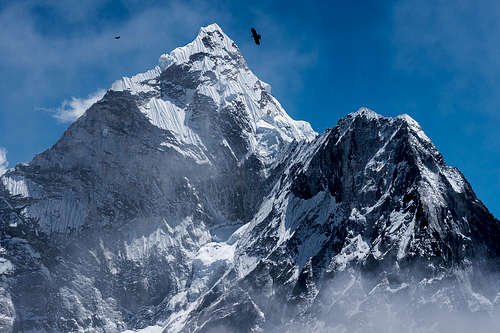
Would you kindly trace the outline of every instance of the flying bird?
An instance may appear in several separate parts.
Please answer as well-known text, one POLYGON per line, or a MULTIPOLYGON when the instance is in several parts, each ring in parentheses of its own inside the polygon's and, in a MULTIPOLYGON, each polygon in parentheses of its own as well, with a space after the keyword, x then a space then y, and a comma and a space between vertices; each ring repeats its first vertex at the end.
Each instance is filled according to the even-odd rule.
POLYGON ((261 35, 256 32, 255 28, 251 27, 253 28, 251 28, 252 36, 254 40, 257 45, 261 45, 260 44, 261 35))
POLYGON ((116 36, 113 38, 117 39, 120 39, 120 36, 116 36))

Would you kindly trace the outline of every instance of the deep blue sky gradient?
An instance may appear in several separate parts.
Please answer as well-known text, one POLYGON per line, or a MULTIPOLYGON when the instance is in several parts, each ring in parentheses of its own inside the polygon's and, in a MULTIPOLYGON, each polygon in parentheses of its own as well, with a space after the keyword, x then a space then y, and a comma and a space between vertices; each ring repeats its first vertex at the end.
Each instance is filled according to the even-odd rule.
POLYGON ((469 180, 479 197, 496 216, 500 216, 500 90, 500 5, 494 0, 475 2, 462 0, 342 1, 307 2, 303 1, 156 1, 116 0, 60 1, 0 1, 0 146, 8 150, 9 167, 27 161, 56 142, 68 125, 58 122, 50 112, 72 97, 85 97, 99 89, 108 88, 114 80, 153 68, 161 54, 190 42, 202 26, 215 22, 238 44, 249 65, 258 77, 272 85, 272 92, 292 117, 309 121, 318 133, 335 125, 340 118, 364 105, 387 117, 407 113, 418 121, 449 164, 458 167, 469 180), (253 46, 249 30, 254 25, 263 37, 261 47, 253 46), (120 40, 113 40, 115 33, 122 36, 120 40))

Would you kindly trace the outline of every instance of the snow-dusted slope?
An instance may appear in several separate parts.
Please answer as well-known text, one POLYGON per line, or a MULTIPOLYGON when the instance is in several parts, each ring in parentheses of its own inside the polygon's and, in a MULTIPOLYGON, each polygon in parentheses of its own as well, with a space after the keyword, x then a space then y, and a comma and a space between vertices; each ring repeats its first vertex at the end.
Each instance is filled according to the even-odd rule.
MULTIPOLYGON (((221 113, 228 112, 234 114, 233 120, 241 123, 244 137, 249 143, 251 152, 255 152, 266 161, 273 159, 281 144, 297 140, 312 140, 316 135, 308 123, 291 119, 283 109, 277 100, 270 95, 270 86, 257 78, 248 67, 237 46, 220 28, 216 23, 201 29, 196 39, 188 44, 160 57, 158 66, 154 69, 130 78, 125 77, 112 85, 111 89, 117 91, 127 90, 133 94, 148 93, 153 95, 139 107, 155 126, 172 131, 184 143, 199 145, 201 140, 198 136, 206 136, 210 133, 199 133, 195 127, 203 127, 204 124, 198 124, 191 109, 194 104, 208 98, 215 103, 216 108, 213 112, 221 113)), ((242 157, 237 155, 238 160, 242 157)))
MULTIPOLYGON (((469 184, 458 170, 448 166, 416 121, 407 115, 387 119, 364 108, 340 120, 335 128, 328 130, 311 143, 298 144, 283 161, 278 170, 281 175, 253 219, 240 232, 231 273, 226 274, 182 323, 191 332, 207 332, 214 327, 225 327, 234 332, 248 332, 234 321, 240 318, 256 330, 298 332, 314 328, 319 332, 364 332, 368 330, 395 332, 435 332, 452 331, 446 318, 465 316, 472 312, 483 311, 493 316, 498 306, 497 293, 499 289, 497 263, 500 252, 500 224, 475 196, 469 184), (248 308, 248 315, 239 315, 226 306, 236 299, 248 308), (231 285, 233 292, 224 291, 231 285), (436 307, 432 316, 427 312, 436 307)), ((167 331, 175 331, 175 325, 170 325, 167 331)))
POLYGON ((216 24, 201 29, 194 42, 160 57, 159 66, 145 73, 115 82, 109 91, 69 128, 54 146, 34 158, 32 162, 16 166, 0 178, 0 210, 2 221, 3 308, 1 325, 7 330, 62 332, 80 331, 117 332, 125 328, 144 327, 153 321, 164 320, 187 306, 215 282, 220 273, 232 262, 233 245, 225 243, 232 232, 252 218, 272 180, 267 172, 283 148, 296 141, 312 140, 316 134, 307 123, 292 120, 271 95, 269 86, 256 78, 247 66, 237 47, 216 24), (226 251, 222 256, 215 256, 222 250, 226 251))
MULTIPOLYGON (((39 168, 48 170, 77 168, 88 170, 114 184, 119 182, 101 173, 111 166, 130 168, 130 174, 136 173, 131 165, 145 153, 140 146, 144 146, 151 150, 176 153, 200 166, 207 165, 218 169, 232 169, 228 164, 260 163, 257 172, 266 173, 266 166, 273 162, 281 148, 293 141, 312 140, 316 135, 308 123, 292 120, 269 92, 269 86, 258 79, 250 70, 234 42, 228 38, 215 23, 202 29, 194 41, 160 57, 159 64, 155 69, 115 82, 102 101, 97 103, 68 130, 54 147, 38 156, 26 168, 39 168)), ((39 200, 28 207, 29 214, 39 217, 42 228, 46 231, 64 232, 80 228, 88 218, 90 197, 80 197, 78 191, 71 190, 51 202, 39 200)), ((22 167, 1 179, 9 194, 38 199, 48 196, 42 185, 18 174, 22 167)), ((159 168, 157 161, 142 162, 141 168, 159 168)), ((50 181, 60 177, 52 176, 50 181)))
POLYGON ((459 170, 449 167, 415 120, 407 115, 389 119, 364 108, 341 119, 335 127, 318 136, 307 123, 291 119, 272 96, 269 87, 251 72, 237 47, 216 24, 203 28, 192 43, 161 56, 157 68, 115 82, 105 96, 72 124, 56 144, 27 163, 16 166, 0 178, 0 331, 10 332, 191 332, 298 332, 314 329, 327 332, 379 330, 381 318, 394 316, 408 321, 396 321, 388 332, 415 325, 440 331, 435 316, 427 323, 421 318, 433 308, 483 313, 489 318, 499 310, 500 288, 496 275, 500 250, 499 223, 478 200, 459 170))

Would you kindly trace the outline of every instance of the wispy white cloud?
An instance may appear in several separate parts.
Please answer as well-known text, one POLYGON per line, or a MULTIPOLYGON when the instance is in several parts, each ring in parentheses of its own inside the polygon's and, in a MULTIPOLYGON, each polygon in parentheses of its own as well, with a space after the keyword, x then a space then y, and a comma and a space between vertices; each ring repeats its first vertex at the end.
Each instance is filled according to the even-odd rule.
POLYGON ((85 111, 102 98, 105 94, 107 90, 101 89, 83 98, 72 97, 68 100, 64 100, 58 108, 54 109, 40 108, 41 110, 53 112, 53 116, 60 121, 64 123, 69 122, 73 122, 86 112, 85 111))
POLYGON ((6 155, 7 155, 7 151, 5 148, 1 147, 0 148, 0 176, 4 174, 7 170, 8 163, 6 155))

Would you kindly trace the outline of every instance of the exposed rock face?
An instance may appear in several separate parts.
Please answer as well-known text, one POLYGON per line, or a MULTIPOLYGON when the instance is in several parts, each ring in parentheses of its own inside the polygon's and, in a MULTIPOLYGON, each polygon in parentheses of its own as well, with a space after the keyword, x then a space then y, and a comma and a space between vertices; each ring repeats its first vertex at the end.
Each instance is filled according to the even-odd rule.
MULTIPOLYGON (((349 115, 319 137, 307 123, 291 119, 270 93, 270 87, 253 75, 236 46, 216 24, 203 28, 193 42, 160 57, 159 65, 151 71, 115 82, 105 96, 76 121, 53 147, 35 157, 31 163, 16 166, 0 178, 1 255, 0 260, 0 330, 8 332, 116 332, 156 325, 167 332, 219 332, 300 331, 305 327, 331 332, 337 330, 363 331, 377 326, 377 322, 395 314, 416 327, 442 329, 428 313, 435 309, 492 315, 497 311, 499 281, 496 277, 500 247, 500 224, 477 198, 461 172, 447 164, 417 123, 407 115, 387 119, 365 108, 349 115), (388 311, 392 304, 404 304, 404 310, 388 311)), ((400 320, 389 328, 398 331, 400 320)))
POLYGON ((494 311, 500 286, 497 280, 500 232, 499 223, 476 197, 468 183, 457 169, 447 166, 439 153, 417 123, 407 115, 391 118, 385 118, 367 109, 362 109, 340 120, 337 126, 325 132, 312 142, 296 145, 278 168, 281 175, 251 222, 242 229, 235 253, 233 270, 206 297, 211 303, 202 302, 198 311, 212 313, 208 324, 196 312, 188 322, 193 331, 204 331, 213 322, 223 322, 228 328, 235 321, 226 319, 226 311, 215 311, 210 304, 224 304, 226 298, 233 298, 224 289, 236 285, 251 296, 247 302, 266 317, 254 319, 255 327, 271 331, 303 331, 302 325, 306 324, 327 332, 345 329, 349 331, 379 330, 385 319, 395 326, 384 326, 389 331, 407 331, 412 324, 417 331, 453 329, 434 323, 449 313, 494 311), (389 316, 397 316, 398 320, 390 320, 389 316), (430 316, 434 307, 435 317, 430 316))

